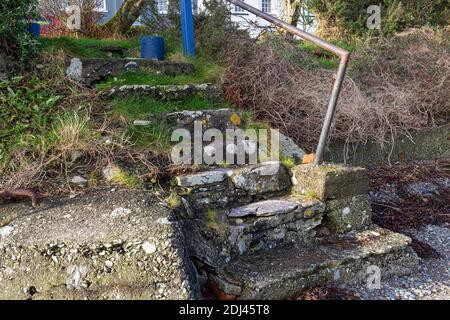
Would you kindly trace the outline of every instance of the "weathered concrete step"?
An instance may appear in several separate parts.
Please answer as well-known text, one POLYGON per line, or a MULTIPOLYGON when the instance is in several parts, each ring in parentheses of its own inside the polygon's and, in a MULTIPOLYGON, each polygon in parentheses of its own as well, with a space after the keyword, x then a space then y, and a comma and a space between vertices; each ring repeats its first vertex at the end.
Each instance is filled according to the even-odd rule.
POLYGON ((185 242, 180 223, 171 219, 171 210, 161 204, 158 199, 148 191, 121 190, 113 192, 106 190, 78 196, 74 198, 62 197, 44 199, 38 208, 30 210, 29 205, 17 204, 0 205, 0 217, 15 213, 8 224, 0 228, 0 299, 178 299, 192 299, 199 298, 198 286, 185 247, 185 242))
POLYGON ((70 79, 84 83, 89 85, 102 80, 111 75, 116 76, 126 72, 141 71, 151 74, 159 74, 171 76, 182 74, 193 74, 195 70, 194 66, 189 63, 182 63, 170 61, 163 61, 129 58, 108 59, 96 58, 72 58, 68 64, 66 74, 70 79))
POLYGON ((189 211, 193 211, 197 212, 206 210, 209 208, 224 208, 232 206, 237 206, 249 203, 259 199, 266 199, 275 196, 283 195, 288 193, 291 186, 291 180, 289 171, 278 161, 273 161, 257 164, 234 168, 218 168, 213 170, 187 175, 176 177, 176 183, 189 211))
POLYGON ((416 271, 419 259, 409 245, 411 240, 407 237, 375 226, 370 230, 349 233, 338 237, 325 243, 303 247, 294 247, 255 253, 255 254, 239 256, 220 269, 214 271, 210 276, 226 294, 236 295, 239 299, 283 299, 294 296, 306 288, 330 283, 335 285, 367 280, 373 270, 380 268, 382 278, 394 275, 405 275, 416 271))
POLYGON ((261 201, 231 209, 221 210, 210 210, 204 213, 197 213, 196 218, 184 220, 186 237, 191 251, 191 255, 211 265, 219 265, 229 260, 233 257, 246 253, 275 248, 291 244, 307 244, 313 241, 316 227, 321 224, 326 205, 318 201, 306 201, 301 198, 285 197, 276 199, 261 201))
POLYGON ((143 84, 139 85, 125 85, 113 87, 107 91, 107 95, 111 97, 119 96, 123 97, 132 94, 136 94, 140 96, 146 96, 165 101, 179 101, 189 96, 195 95, 214 101, 221 101, 221 93, 215 85, 206 83, 204 84, 169 85, 147 85, 143 84))

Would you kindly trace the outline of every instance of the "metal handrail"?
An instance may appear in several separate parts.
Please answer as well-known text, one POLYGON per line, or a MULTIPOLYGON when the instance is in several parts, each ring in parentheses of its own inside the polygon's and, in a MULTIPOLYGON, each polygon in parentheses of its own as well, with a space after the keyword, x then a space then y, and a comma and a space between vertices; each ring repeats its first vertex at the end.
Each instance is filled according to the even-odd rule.
POLYGON ((299 29, 294 26, 289 24, 239 0, 225 0, 246 10, 291 33, 311 42, 320 47, 335 54, 340 57, 340 62, 335 81, 333 87, 323 125, 321 133, 317 147, 314 161, 314 165, 320 165, 324 148, 328 137, 332 121, 345 74, 350 56, 350 52, 349 52, 326 41, 309 33, 299 29))

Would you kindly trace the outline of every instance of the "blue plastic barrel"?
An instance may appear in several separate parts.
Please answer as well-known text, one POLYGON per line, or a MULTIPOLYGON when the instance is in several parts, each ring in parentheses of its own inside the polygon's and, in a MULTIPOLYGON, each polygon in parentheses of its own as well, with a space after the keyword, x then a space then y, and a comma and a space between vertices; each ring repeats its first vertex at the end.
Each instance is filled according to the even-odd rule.
POLYGON ((34 37, 38 38, 40 35, 40 31, 41 27, 39 23, 30 23, 27 29, 27 31, 31 33, 34 37))
POLYGON ((141 48, 141 58, 148 59, 152 59, 163 60, 164 58, 164 41, 163 37, 157 36, 142 36, 140 40, 141 48))

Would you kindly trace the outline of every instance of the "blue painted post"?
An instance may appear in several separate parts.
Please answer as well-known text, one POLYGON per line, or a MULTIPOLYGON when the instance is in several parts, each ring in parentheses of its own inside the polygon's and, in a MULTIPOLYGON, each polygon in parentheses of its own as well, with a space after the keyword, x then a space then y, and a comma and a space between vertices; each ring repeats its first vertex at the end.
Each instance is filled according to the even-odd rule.
POLYGON ((180 12, 181 20, 182 38, 182 42, 184 53, 189 56, 195 56, 195 51, 194 30, 194 26, 192 8, 192 0, 180 0, 180 12))

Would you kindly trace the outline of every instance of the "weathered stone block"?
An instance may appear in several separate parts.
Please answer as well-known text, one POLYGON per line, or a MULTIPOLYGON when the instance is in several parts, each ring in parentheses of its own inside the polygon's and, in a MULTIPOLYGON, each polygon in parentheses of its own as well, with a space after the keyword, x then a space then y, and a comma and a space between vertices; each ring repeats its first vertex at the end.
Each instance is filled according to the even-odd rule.
POLYGON ((66 73, 69 78, 87 84, 92 84, 97 81, 99 81, 110 75, 119 75, 126 72, 142 70, 148 73, 161 74, 171 76, 182 74, 190 74, 194 73, 195 69, 193 65, 189 63, 180 63, 169 61, 161 61, 140 59, 128 58, 109 59, 91 58, 72 58, 68 66, 66 73))
POLYGON ((289 171, 278 162, 267 162, 233 169, 225 169, 221 168, 189 175, 181 176, 176 178, 176 183, 179 188, 179 195, 186 199, 193 211, 200 213, 210 208, 225 208, 245 204, 258 199, 264 199, 271 196, 275 196, 286 194, 291 186, 289 171))
POLYGON ((236 129, 244 125, 244 121, 235 121, 234 118, 242 119, 241 112, 230 109, 223 108, 221 109, 189 111, 184 111, 168 113, 166 118, 169 125, 174 128, 183 128, 193 132, 194 126, 194 122, 197 121, 201 122, 203 131, 212 128, 220 130, 225 137, 225 129, 236 129))
POLYGON ((325 208, 324 204, 318 201, 312 201, 304 202, 299 199, 286 199, 276 200, 265 200, 229 210, 210 210, 203 216, 199 214, 196 219, 189 219, 185 221, 185 230, 191 252, 191 254, 211 265, 219 265, 236 256, 267 249, 271 249, 290 244, 304 244, 312 242, 315 234, 315 228, 321 224, 325 208))
POLYGON ((320 166, 306 165, 299 165, 292 168, 294 189, 297 193, 322 200, 336 199, 356 195, 368 193, 368 180, 366 168, 356 167, 348 167, 341 165, 333 165, 325 164, 320 166))
POLYGON ((347 232, 353 230, 362 230, 368 227, 371 223, 371 219, 372 213, 369 201, 367 195, 359 195, 338 199, 326 201, 326 214, 324 224, 332 230, 336 232, 347 232))

